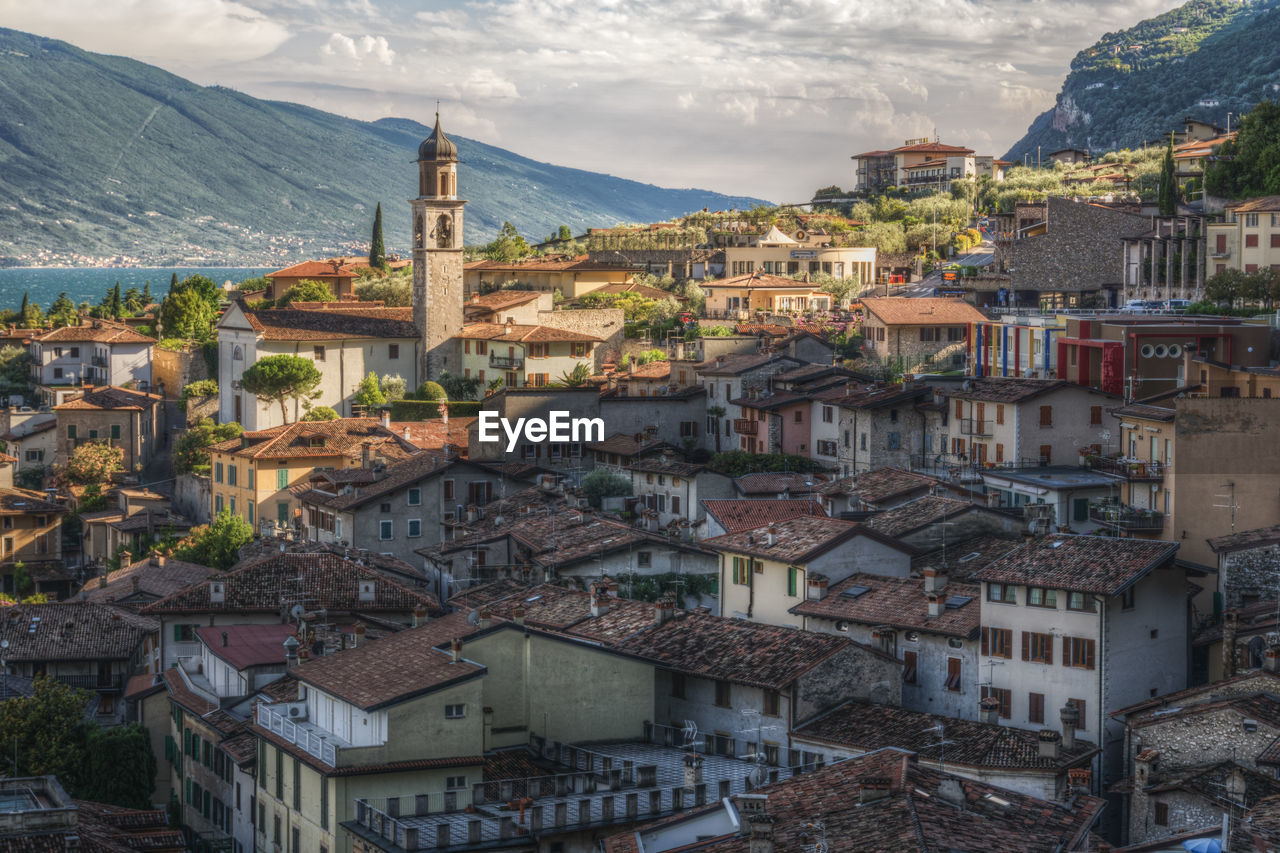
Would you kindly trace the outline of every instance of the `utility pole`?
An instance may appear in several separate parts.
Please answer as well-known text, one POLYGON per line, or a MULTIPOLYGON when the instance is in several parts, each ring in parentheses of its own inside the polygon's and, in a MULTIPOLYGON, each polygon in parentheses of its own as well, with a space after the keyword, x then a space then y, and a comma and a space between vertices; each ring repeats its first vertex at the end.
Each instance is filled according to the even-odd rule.
POLYGON ((1237 505, 1234 494, 1234 482, 1229 482, 1221 486, 1229 490, 1227 494, 1217 494, 1215 497, 1228 500, 1228 504, 1218 505, 1212 505, 1216 508, 1225 508, 1230 510, 1230 526, 1231 534, 1234 535, 1236 531, 1236 515, 1237 505))

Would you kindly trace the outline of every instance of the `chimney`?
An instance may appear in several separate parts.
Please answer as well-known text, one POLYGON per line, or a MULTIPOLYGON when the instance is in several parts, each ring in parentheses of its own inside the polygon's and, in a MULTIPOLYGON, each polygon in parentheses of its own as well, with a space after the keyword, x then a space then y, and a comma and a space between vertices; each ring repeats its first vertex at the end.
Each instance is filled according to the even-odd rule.
POLYGON ((775 853, 774 827, 775 817, 765 814, 756 814, 749 816, 747 824, 749 833, 748 844, 748 853, 775 853))
POLYGON ((479 612, 478 621, 478 627, 482 629, 486 629, 490 627, 491 623, 491 611, 486 607, 482 607, 479 612))
POLYGON ((412 627, 418 627, 424 624, 428 621, 428 617, 427 610, 424 604, 419 603, 413 610, 412 627))
POLYGON ((367 441, 362 443, 361 450, 361 463, 363 468, 367 469, 371 467, 372 461, 372 443, 367 441))
POLYGON ((927 613, 930 618, 936 618, 941 616, 943 612, 943 599, 935 592, 925 593, 928 601, 927 609, 927 613))
POLYGON ((771 524, 767 529, 766 542, 767 546, 774 546, 777 541, 777 530, 776 526, 771 524))
POLYGON ((1157 769, 1159 753, 1156 749, 1141 749, 1134 758, 1134 772, 1136 785, 1140 788, 1144 788, 1148 785, 1151 772, 1157 769))
POLYGON ((100 589, 106 587, 108 582, 108 572, 107 567, 104 563, 99 573, 98 580, 98 586, 100 589))
POLYGON ((353 628, 353 647, 359 647, 364 645, 366 641, 366 626, 361 622, 356 622, 353 628))
POLYGON ((1056 761, 1060 756, 1061 737, 1060 733, 1051 729, 1041 729, 1038 734, 1038 757, 1056 761))
POLYGON ((403 437, 405 441, 409 441, 411 432, 409 427, 405 426, 403 430, 403 437))
POLYGON ((1263 668, 1266 672, 1274 673, 1280 672, 1280 647, 1271 644, 1264 653, 1263 668))
POLYGON ((810 573, 807 584, 808 590, 807 596, 808 600, 815 601, 823 600, 827 596, 829 581, 825 576, 810 573))
POLYGON ((1073 793, 1087 795, 1091 793, 1091 770, 1087 768, 1071 768, 1067 770, 1069 790, 1073 793))
POLYGON ((513 620, 517 626, 523 627, 525 624, 525 616, 526 612, 523 604, 517 603, 512 609, 511 613, 513 620))
POLYGON ((381 424, 384 429, 390 429, 390 412, 388 409, 384 409, 381 413, 381 424))
POLYGON ((660 626, 671 620, 674 616, 675 601, 669 594, 665 594, 655 602, 654 613, 654 624, 660 626))
POLYGON ((687 789, 692 789, 703 783, 703 767, 704 757, 694 752, 688 752, 683 756, 684 774, 684 787, 687 789))
POLYGON ((296 637, 290 635, 283 643, 285 651, 285 657, 286 669, 291 669, 297 666, 299 661, 298 656, 298 652, 299 642, 296 637))
POLYGON ((999 720, 998 713, 1000 704, 998 699, 992 697, 988 697, 980 700, 980 721, 988 724, 999 725, 999 720))
POLYGON ((120 553, 120 567, 126 567, 131 566, 133 562, 132 552, 126 550, 120 553))
POLYGON ((447 402, 441 402, 437 408, 443 425, 447 428, 449 419, 449 407, 447 402))
POLYGON ((157 567, 162 568, 166 565, 166 556, 162 554, 154 554, 152 558, 152 564, 157 567))
POLYGON ((1079 719, 1079 712, 1076 706, 1069 703, 1060 708, 1060 718, 1062 726, 1062 748, 1067 751, 1075 750, 1075 732, 1079 719))
POLYGON ((863 805, 890 797, 891 791, 891 779, 883 777, 869 777, 861 781, 859 788, 859 804, 863 805))
POLYGON ((461 656, 463 645, 461 638, 453 638, 450 643, 450 654, 451 652, 452 663, 457 663, 461 660, 461 656))
POLYGON ((925 593, 941 593, 945 588, 947 581, 945 571, 941 572, 935 569, 929 568, 923 569, 924 587, 925 593))
POLYGON ((633 357, 628 362, 626 370, 628 375, 630 376, 635 374, 637 367, 637 359, 633 357))
POLYGON ((222 630, 221 635, 221 644, 224 648, 229 645, 228 636, 228 632, 222 630))
POLYGON ((1229 678, 1236 674, 1238 654, 1236 647, 1236 642, 1238 627, 1238 614, 1233 610, 1223 613, 1222 654, 1223 678, 1229 678))
POLYGON ((215 604, 220 604, 225 603, 225 583, 219 580, 214 580, 209 582, 209 595, 210 603, 215 604))
POLYGON ((610 611, 610 606, 607 589, 603 584, 593 583, 590 590, 590 602, 591 616, 597 618, 605 615, 610 611))

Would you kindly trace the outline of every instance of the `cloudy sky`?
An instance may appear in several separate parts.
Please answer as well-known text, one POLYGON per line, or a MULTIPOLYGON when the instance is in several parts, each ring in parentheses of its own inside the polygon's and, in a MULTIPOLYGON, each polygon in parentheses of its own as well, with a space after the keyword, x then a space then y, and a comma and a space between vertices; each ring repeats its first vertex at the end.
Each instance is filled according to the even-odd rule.
POLYGON ((1038 113, 1051 105, 1074 53, 1103 35, 1180 4, 1172 0, 743 0, 64 0, 0 0, 0 25, 69 41, 88 50, 131 56, 202 83, 229 86, 259 97, 294 101, 361 119, 403 115, 429 123, 438 98, 446 129, 538 159, 673 187, 698 187, 783 201, 807 199, 818 186, 852 183, 852 153, 934 134, 984 153, 1004 154, 1038 113))

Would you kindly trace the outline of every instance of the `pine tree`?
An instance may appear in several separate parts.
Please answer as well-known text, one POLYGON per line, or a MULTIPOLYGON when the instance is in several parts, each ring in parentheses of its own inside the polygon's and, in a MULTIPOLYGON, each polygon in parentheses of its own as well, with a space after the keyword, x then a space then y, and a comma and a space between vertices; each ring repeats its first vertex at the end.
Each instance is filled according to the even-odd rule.
POLYGON ((376 209, 369 255, 369 266, 374 269, 385 269, 387 265, 383 234, 381 206, 379 202, 376 209))
POLYGON ((170 288, 171 293, 177 286, 179 282, 176 272, 174 272, 171 277, 170 288))
POLYGON ((1174 166, 1173 151, 1173 138, 1170 136, 1161 171, 1158 200, 1159 212, 1161 216, 1172 216, 1176 214, 1178 195, 1178 189, 1174 166))
POLYGON ((150 283, 148 279, 144 283, 144 288, 142 292, 142 297, 144 306, 151 304, 152 298, 150 290, 150 283))

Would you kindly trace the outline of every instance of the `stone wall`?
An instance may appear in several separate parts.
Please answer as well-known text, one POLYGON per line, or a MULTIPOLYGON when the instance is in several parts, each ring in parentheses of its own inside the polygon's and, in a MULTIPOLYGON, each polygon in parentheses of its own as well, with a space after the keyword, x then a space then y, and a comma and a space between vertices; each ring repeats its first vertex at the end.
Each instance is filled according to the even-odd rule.
POLYGON ((210 377, 207 364, 199 345, 191 345, 187 349, 177 352, 166 350, 157 346, 153 348, 152 361, 152 381, 156 389, 162 381, 166 398, 177 398, 185 385, 210 377))
POLYGON ((1280 545, 1273 544, 1263 547, 1238 551, 1225 555, 1222 560, 1220 586, 1224 599, 1224 607, 1231 609, 1243 606, 1246 595, 1255 601, 1273 598, 1280 579, 1280 545))
POLYGON ((175 480, 172 504, 174 511, 197 523, 204 524, 210 522, 211 482, 209 477, 191 473, 178 476, 175 480))
POLYGON ((220 405, 220 397, 216 395, 201 397, 189 397, 187 401, 187 408, 185 418, 185 426, 189 428, 196 425, 205 418, 217 419, 220 405))
POLYGON ((794 691, 793 725, 797 725, 850 699, 857 699, 893 706, 901 706, 902 682, 901 665, 898 661, 861 646, 851 646, 848 650, 837 654, 805 672, 798 680, 794 691))
POLYGON ((562 311, 539 311, 538 316, 538 323, 545 326, 575 332, 593 335, 605 341, 595 349, 594 368, 597 373, 604 361, 615 361, 620 357, 624 336, 624 312, 620 309, 579 309, 562 311))
POLYGON ((1139 235, 1150 227, 1149 218, 1067 199, 1051 198, 1047 200, 1047 232, 1008 243, 997 243, 995 259, 997 270, 1010 272, 1012 289, 1045 292, 1071 292, 1094 291, 1102 287, 1121 287, 1124 280, 1124 258, 1118 238, 1139 235))

